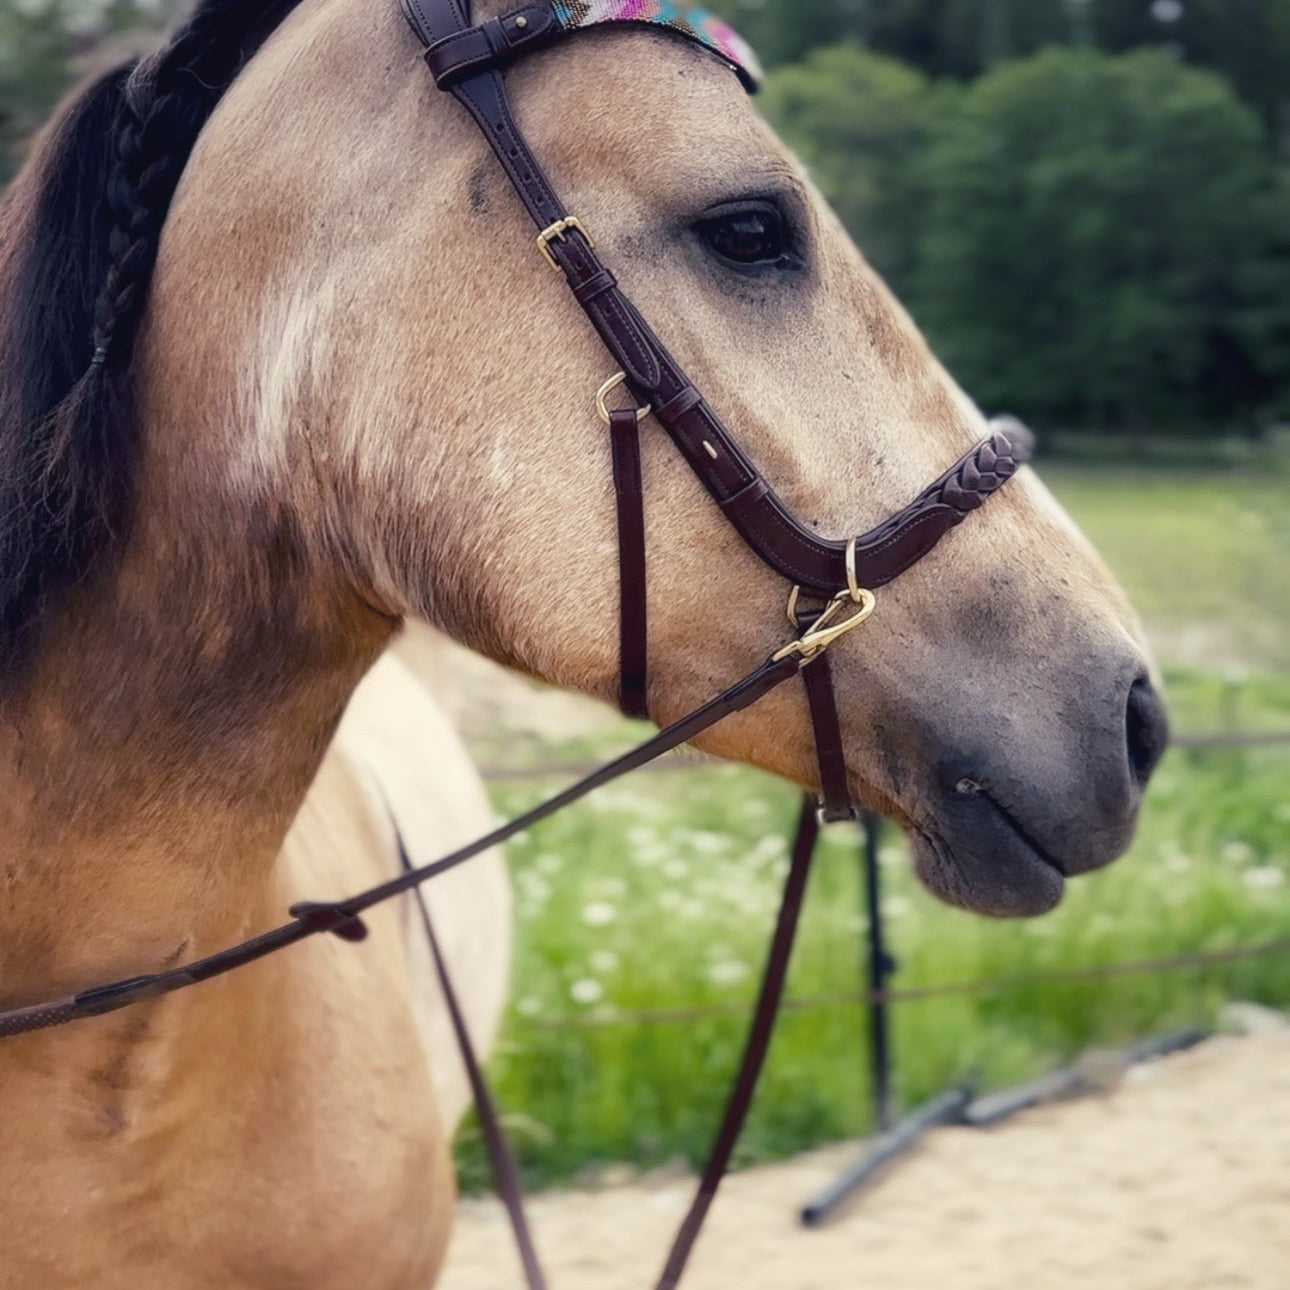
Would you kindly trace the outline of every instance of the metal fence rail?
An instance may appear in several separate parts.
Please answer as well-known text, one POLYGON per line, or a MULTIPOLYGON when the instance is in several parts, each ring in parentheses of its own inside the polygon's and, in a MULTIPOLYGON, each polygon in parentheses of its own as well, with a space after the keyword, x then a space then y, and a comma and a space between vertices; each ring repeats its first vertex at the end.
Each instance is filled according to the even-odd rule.
MULTIPOLYGON (((1002 993, 1038 985, 1062 985, 1207 968, 1248 960, 1290 954, 1290 939, 1280 939, 1259 944, 1214 951, 1183 953, 1139 960, 1036 972, 1031 974, 881 990, 857 990, 828 992, 784 998, 782 1010, 800 1012, 836 1006, 912 1002, 951 997, 1002 993)), ((684 1008, 551 1017, 513 1018, 517 1028, 542 1030, 606 1028, 656 1024, 676 1024, 745 1016, 749 1005, 746 1001, 684 1008)))
MULTIPOLYGON (((1218 751, 1290 746, 1290 730, 1257 733, 1211 732, 1175 735, 1171 737, 1170 747, 1185 751, 1218 751)), ((487 782, 519 782, 563 777, 580 778, 595 769, 598 763, 580 761, 575 762, 485 767, 481 769, 481 775, 487 782)), ((636 773, 669 773, 711 766, 721 766, 730 764, 692 749, 682 748, 642 767, 636 773)))

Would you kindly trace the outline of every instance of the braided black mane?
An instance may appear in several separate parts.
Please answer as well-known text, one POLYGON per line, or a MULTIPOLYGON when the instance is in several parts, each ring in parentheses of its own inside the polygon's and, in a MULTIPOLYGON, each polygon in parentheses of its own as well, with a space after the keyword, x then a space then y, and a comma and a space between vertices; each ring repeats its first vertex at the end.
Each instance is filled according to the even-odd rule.
POLYGON ((93 562, 116 543, 130 520, 136 447, 129 400, 133 343, 144 309, 162 227, 180 176, 199 132, 229 84, 298 0, 202 0, 189 20, 156 55, 107 73, 63 108, 0 204, 0 674, 13 668, 32 643, 39 613, 52 596, 85 576, 93 562))

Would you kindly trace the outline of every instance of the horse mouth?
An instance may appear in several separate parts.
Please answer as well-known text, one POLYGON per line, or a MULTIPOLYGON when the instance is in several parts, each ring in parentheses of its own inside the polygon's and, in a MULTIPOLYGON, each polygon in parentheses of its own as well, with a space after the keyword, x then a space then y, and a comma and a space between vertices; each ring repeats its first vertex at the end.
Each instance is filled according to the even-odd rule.
POLYGON ((1050 853, 986 787, 971 780, 972 790, 965 791, 961 780, 953 796, 935 816, 911 821, 911 839, 915 870, 923 885, 944 902, 983 915, 999 917, 1029 917, 1049 912, 1061 902, 1068 873, 1067 867, 1050 853))

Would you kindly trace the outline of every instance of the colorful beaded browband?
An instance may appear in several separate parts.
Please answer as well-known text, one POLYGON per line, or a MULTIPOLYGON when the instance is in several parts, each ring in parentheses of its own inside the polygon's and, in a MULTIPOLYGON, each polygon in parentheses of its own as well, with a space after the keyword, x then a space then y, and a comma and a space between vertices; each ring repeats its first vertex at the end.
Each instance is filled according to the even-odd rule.
POLYGON ((733 67, 750 90, 755 90, 763 78, 762 68, 751 46, 728 24, 707 10, 673 3, 668 0, 554 0, 552 7, 562 27, 571 30, 611 23, 631 22, 658 25, 673 29, 712 50, 733 67))

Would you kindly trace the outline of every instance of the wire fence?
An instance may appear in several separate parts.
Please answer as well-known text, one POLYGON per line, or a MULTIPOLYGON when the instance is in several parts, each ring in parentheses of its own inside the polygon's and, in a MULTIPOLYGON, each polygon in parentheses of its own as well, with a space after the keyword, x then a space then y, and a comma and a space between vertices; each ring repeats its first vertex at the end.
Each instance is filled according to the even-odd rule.
MULTIPOLYGON (((882 990, 848 990, 785 998, 781 1006, 784 1011, 801 1012, 838 1006, 912 1002, 959 996, 996 994, 1043 985, 1063 985, 1208 968, 1249 960, 1290 954, 1290 939, 1278 939, 1256 945, 1046 971, 1019 975, 882 990)), ((517 1018, 520 1028, 540 1030, 587 1029, 657 1024, 681 1024, 746 1015, 749 1004, 736 1002, 686 1008, 614 1012, 577 1016, 517 1018)))
MULTIPOLYGON (((843 990, 784 998, 781 1009, 792 1013, 837 1007, 909 1003, 945 998, 999 994, 1037 986, 1057 986, 1206 969, 1252 960, 1290 955, 1290 937, 1250 945, 1040 971, 1024 974, 896 988, 843 990)), ((746 1016, 748 1002, 734 1002, 689 1007, 627 1011, 602 1009, 590 1014, 514 1018, 517 1028, 529 1030, 592 1030, 619 1027, 683 1024, 746 1016)), ((1186 751, 1218 751, 1290 746, 1290 731, 1252 733, 1229 731, 1174 735, 1171 746, 1186 751)), ((553 778, 580 777, 595 769, 592 763, 574 762, 526 766, 501 766, 482 771, 489 782, 519 782, 553 778)), ((682 749, 642 768, 651 773, 672 773, 725 764, 691 749, 682 749)))
MULTIPOLYGON (((1184 751, 1219 751, 1290 746, 1290 730, 1254 733, 1214 732, 1171 736, 1170 747, 1184 751)), ((598 763, 583 761, 570 761, 523 765, 506 765, 481 768, 484 781, 501 783, 564 778, 581 778, 596 768, 598 763)), ((692 749, 681 748, 639 768, 636 773, 671 773, 703 767, 729 764, 692 749)))

